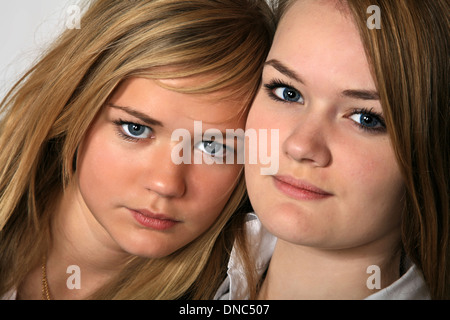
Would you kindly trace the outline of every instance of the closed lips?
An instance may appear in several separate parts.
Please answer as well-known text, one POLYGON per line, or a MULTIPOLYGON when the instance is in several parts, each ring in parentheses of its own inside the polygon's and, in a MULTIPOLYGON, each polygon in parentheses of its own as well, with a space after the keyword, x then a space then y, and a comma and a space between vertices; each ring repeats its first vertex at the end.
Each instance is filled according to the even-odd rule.
POLYGON ((299 200, 317 200, 327 198, 333 195, 319 188, 308 182, 301 180, 288 176, 273 176, 275 185, 278 190, 290 197, 299 200))

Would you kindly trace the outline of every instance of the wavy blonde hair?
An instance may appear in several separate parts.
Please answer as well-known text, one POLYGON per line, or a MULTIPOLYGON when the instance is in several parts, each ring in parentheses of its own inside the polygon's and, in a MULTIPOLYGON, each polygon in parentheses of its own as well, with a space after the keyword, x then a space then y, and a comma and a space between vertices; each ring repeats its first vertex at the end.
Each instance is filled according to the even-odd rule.
MULTIPOLYGON (((212 75, 211 80, 196 87, 176 89, 190 94, 217 92, 226 93, 222 98, 242 101, 242 116, 246 112, 259 85, 262 67, 272 40, 274 30, 271 7, 263 0, 148 0, 144 1, 102 0, 89 3, 82 19, 80 30, 66 30, 36 65, 31 68, 10 91, 0 105, 0 111, 3 117, 0 123, 0 264, 0 296, 21 283, 31 268, 37 265, 51 242, 50 223, 55 201, 73 177, 76 151, 94 118, 121 81, 131 77, 145 77, 153 79, 175 78, 200 75, 212 75)), ((246 202, 245 184, 242 175, 221 215, 210 229, 191 243, 167 257, 159 259, 132 258, 118 276, 91 297, 97 299, 174 299, 181 298, 204 299, 212 298, 224 275, 227 257, 235 235, 239 239, 241 230, 234 227, 243 219, 246 202)))

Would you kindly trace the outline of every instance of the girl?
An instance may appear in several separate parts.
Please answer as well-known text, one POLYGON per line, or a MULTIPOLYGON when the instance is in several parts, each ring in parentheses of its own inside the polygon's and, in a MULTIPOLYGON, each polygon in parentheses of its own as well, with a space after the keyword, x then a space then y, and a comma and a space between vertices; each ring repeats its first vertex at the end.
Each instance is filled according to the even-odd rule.
MULTIPOLYGON (((41 60, 13 88, 1 104, 0 150, 0 296, 15 299, 144 299, 211 298, 224 272, 221 268, 233 239, 227 234, 242 217, 238 210, 246 203, 241 164, 175 164, 172 149, 177 142, 172 139, 172 132, 181 129, 194 134, 194 120, 202 121, 203 132, 213 128, 221 131, 243 128, 249 104, 259 84, 261 69, 272 39, 272 12, 267 2, 248 0, 175 0, 115 1, 93 1, 82 20, 80 30, 67 30, 41 60)), ((222 144, 195 136, 188 140, 193 157, 200 154, 205 160, 219 158, 237 151, 235 140, 225 140, 222 144)))
POLYGON ((216 296, 220 298, 299 299, 450 299, 449 238, 449 102, 448 1, 343 1, 281 0, 278 13, 281 18, 263 73, 263 85, 254 102, 247 121, 248 129, 279 129, 279 172, 273 175, 260 175, 261 164, 246 164, 246 180, 250 199, 258 219, 247 222, 249 240, 259 244, 248 254, 253 255, 253 267, 248 268, 247 257, 233 252, 229 265, 228 277, 216 296), (379 29, 375 17, 372 4, 379 10, 379 29))

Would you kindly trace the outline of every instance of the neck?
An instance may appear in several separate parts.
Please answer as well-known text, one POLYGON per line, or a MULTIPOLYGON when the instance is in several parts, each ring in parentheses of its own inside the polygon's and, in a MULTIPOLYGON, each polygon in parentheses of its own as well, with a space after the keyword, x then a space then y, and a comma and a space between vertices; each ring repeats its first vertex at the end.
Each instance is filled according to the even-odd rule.
POLYGON ((362 299, 378 291, 374 286, 375 272, 380 274, 380 289, 389 285, 399 277, 400 253, 397 247, 380 244, 349 249, 332 250, 301 246, 286 242, 279 239, 275 248, 266 277, 257 298, 265 299, 362 299), (380 267, 379 271, 373 271, 370 266, 380 267))
POLYGON ((48 252, 46 264, 48 284, 52 298, 61 299, 79 299, 86 298, 118 273, 130 256, 120 249, 98 222, 86 206, 74 182, 62 195, 51 225, 52 239, 52 245, 48 252))

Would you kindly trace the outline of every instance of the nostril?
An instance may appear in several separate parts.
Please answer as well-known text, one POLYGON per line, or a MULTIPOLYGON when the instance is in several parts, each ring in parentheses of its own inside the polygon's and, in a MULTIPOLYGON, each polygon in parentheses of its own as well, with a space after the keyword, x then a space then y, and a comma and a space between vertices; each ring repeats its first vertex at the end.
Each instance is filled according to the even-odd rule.
POLYGON ((285 155, 295 161, 305 163, 319 167, 326 167, 331 161, 332 156, 326 140, 322 134, 316 132, 308 134, 304 132, 296 131, 283 142, 283 151, 285 155))
POLYGON ((158 176, 150 177, 146 189, 150 191, 155 193, 161 197, 170 198, 176 197, 181 197, 185 194, 186 188, 184 177, 180 174, 167 175, 168 172, 159 172, 158 176))

